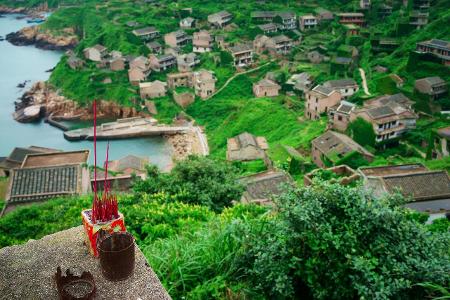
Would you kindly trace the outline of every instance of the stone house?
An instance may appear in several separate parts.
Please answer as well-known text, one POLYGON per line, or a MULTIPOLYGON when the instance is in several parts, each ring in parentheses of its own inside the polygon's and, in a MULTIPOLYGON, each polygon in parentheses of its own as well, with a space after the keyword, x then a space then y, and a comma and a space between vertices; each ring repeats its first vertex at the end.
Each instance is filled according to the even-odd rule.
POLYGON ((181 30, 177 30, 177 31, 169 33, 164 35, 164 39, 165 43, 171 47, 182 47, 186 45, 191 42, 192 39, 185 31, 181 30))
POLYGON ((83 51, 83 53, 86 59, 96 62, 101 62, 103 59, 107 54, 107 48, 99 44, 96 45, 92 47, 86 48, 83 51))
POLYGON ((284 30, 292 30, 297 28, 297 21, 295 13, 291 11, 255 11, 251 13, 251 18, 256 21, 259 22, 272 22, 276 19, 275 18, 279 17, 281 21, 281 24, 279 24, 279 29, 284 30))
POLYGON ((231 23, 231 21, 233 17, 229 12, 225 11, 220 11, 220 12, 209 15, 208 15, 207 19, 209 24, 214 27, 217 28, 222 28, 231 23))
POLYGON ((323 62, 327 57, 319 52, 320 51, 312 50, 314 51, 309 51, 307 54, 307 58, 311 63, 315 64, 319 64, 323 62))
POLYGON ((279 92, 281 88, 277 83, 271 80, 265 79, 263 79, 253 84, 253 92, 256 98, 257 97, 271 97, 278 96, 279 92))
POLYGON ((181 20, 180 19, 179 25, 181 29, 190 29, 195 28, 196 22, 196 20, 195 19, 191 17, 188 17, 181 20))
POLYGON ((329 109, 328 120, 330 128, 342 132, 346 131, 350 122, 350 117, 352 112, 356 109, 356 105, 352 103, 345 101, 341 101, 339 104, 329 109))
POLYGON ((278 28, 279 28, 278 24, 272 23, 266 23, 268 24, 263 24, 256 26, 265 34, 270 34, 278 32, 278 28))
POLYGON ((111 72, 112 71, 120 71, 125 69, 125 59, 122 57, 116 57, 118 58, 113 58, 109 60, 109 64, 111 72))
POLYGON ((213 73, 210 71, 204 70, 200 70, 198 71, 193 73, 193 79, 192 81, 194 86, 195 94, 201 98, 206 99, 212 95, 215 91, 215 84, 217 80, 213 73))
POLYGON ((191 104, 195 101, 195 96, 193 93, 189 92, 185 92, 177 93, 175 90, 173 93, 173 98, 176 103, 182 107, 185 108, 191 104))
POLYGON ((372 193, 377 198, 381 198, 389 194, 399 192, 408 200, 404 206, 411 209, 430 214, 433 218, 440 217, 444 217, 446 213, 450 212, 450 180, 446 171, 435 170, 431 171, 421 164, 408 164, 406 165, 383 166, 375 167, 365 167, 358 170, 363 179, 364 187, 372 193))
POLYGON ((257 53, 261 53, 265 50, 269 51, 273 55, 285 55, 289 53, 292 49, 293 45, 293 40, 288 37, 284 35, 280 35, 272 37, 268 37, 263 35, 264 36, 256 36, 254 43, 254 47, 257 53))
POLYGON ((420 29, 427 25, 429 21, 429 14, 428 12, 416 11, 411 11, 410 13, 409 20, 409 24, 413 26, 417 29, 420 29))
POLYGON ((250 66, 253 62, 253 49, 252 45, 247 43, 242 43, 244 44, 240 44, 233 46, 229 47, 228 50, 231 54, 233 58, 233 62, 234 66, 241 67, 250 66))
POLYGON ((157 56, 153 54, 151 54, 149 58, 150 62, 150 68, 156 72, 160 72, 166 70, 170 68, 176 67, 177 63, 177 60, 175 56, 170 54, 168 55, 159 55, 157 56))
POLYGON ((79 70, 83 68, 84 66, 84 62, 83 60, 79 58, 74 55, 70 55, 67 60, 67 63, 70 68, 74 70, 79 70))
POLYGON ((213 38, 209 32, 205 30, 201 30, 203 31, 195 32, 193 35, 193 52, 196 53, 201 53, 208 52, 212 51, 213 45, 213 38))
POLYGON ((134 173, 135 174, 146 174, 146 167, 150 162, 148 158, 140 157, 133 155, 128 155, 124 157, 117 160, 109 161, 108 164, 108 169, 114 172, 130 175, 134 173))
POLYGON ((303 32, 304 31, 315 28, 318 24, 318 18, 311 14, 306 15, 300 16, 299 21, 300 28, 303 32))
POLYGON ((160 31, 154 27, 152 26, 134 30, 131 32, 136 36, 144 40, 151 40, 156 38, 159 37, 160 33, 160 31))
POLYGON ((327 20, 333 20, 334 18, 333 13, 330 11, 320 7, 319 7, 314 10, 316 11, 314 11, 317 16, 317 18, 320 20, 318 21, 327 20))
POLYGON ((371 1, 369 0, 360 0, 359 3, 360 7, 362 10, 366 10, 370 9, 371 3, 371 1))
POLYGON ((142 69, 140 70, 147 71, 150 67, 150 61, 144 56, 140 56, 135 58, 129 62, 129 67, 130 69, 137 68, 142 69))
POLYGON ((428 77, 416 80, 415 83, 415 89, 420 92, 420 93, 429 95, 430 100, 435 100, 445 96, 448 95, 448 91, 447 84, 443 79, 437 76, 433 76, 435 77, 428 77))
POLYGON ((343 134, 332 131, 326 131, 326 132, 312 141, 311 154, 313 161, 318 167, 323 168, 332 165, 338 164, 342 159, 355 152, 359 153, 363 157, 369 162, 373 161, 374 155, 368 151, 349 137, 343 134))
POLYGON ((167 84, 158 80, 151 82, 143 82, 139 83, 140 95, 141 99, 151 99, 166 96, 167 86, 167 84))
POLYGON ((305 107, 305 117, 308 119, 319 119, 321 113, 327 113, 330 108, 340 103, 342 97, 339 91, 333 90, 322 85, 318 85, 311 90, 306 92, 305 95, 306 100, 305 107))
POLYGON ((266 139, 263 137, 256 137, 248 132, 244 132, 237 136, 227 140, 227 160, 232 161, 249 161, 253 160, 262 159, 266 160, 267 156, 265 151, 269 148, 266 139))
POLYGON ((449 156, 450 150, 450 126, 438 129, 434 137, 433 143, 432 158, 435 159, 441 159, 449 156))
POLYGON ((288 81, 285 83, 292 86, 294 90, 300 91, 304 93, 309 90, 310 90, 313 84, 313 80, 312 76, 308 73, 307 72, 303 72, 301 73, 292 75, 288 81))
POLYGON ((193 87, 193 76, 192 72, 182 72, 180 73, 172 73, 167 75, 167 80, 168 88, 173 89, 177 88, 178 87, 193 87))
POLYGON ((150 70, 146 71, 136 67, 137 68, 130 68, 128 71, 128 75, 129 81, 132 85, 136 86, 139 85, 140 82, 145 81, 149 74, 150 74, 150 70))
POLYGON ((181 55, 183 51, 182 50, 180 47, 168 47, 170 48, 165 48, 164 50, 164 54, 167 55, 172 55, 176 57, 179 55, 181 55))
MULTIPOLYGON (((340 165, 332 167, 324 169, 326 170, 338 175, 338 179, 331 179, 330 181, 339 183, 341 185, 348 185, 360 179, 360 175, 353 169, 346 165, 340 165)), ((313 185, 315 177, 316 177, 318 172, 322 171, 323 169, 319 168, 304 175, 304 186, 308 186, 313 185)))
POLYGON ((416 47, 416 51, 420 53, 429 53, 437 57, 441 60, 443 64, 449 66, 450 64, 450 42, 448 41, 437 39, 434 39, 426 41, 418 43, 417 43, 416 47))
POLYGON ((397 94, 393 95, 388 95, 369 100, 365 102, 363 108, 357 109, 351 113, 350 120, 352 122, 360 117, 372 124, 376 137, 376 142, 381 142, 398 138, 411 129, 415 128, 418 117, 415 113, 412 107, 413 102, 402 94, 397 94))
POLYGON ((31 146, 27 148, 15 147, 8 156, 0 159, 0 173, 4 173, 4 176, 8 177, 12 169, 20 167, 27 156, 28 155, 34 154, 47 153, 60 152, 60 150, 35 146, 31 146))
POLYGON ((346 99, 350 97, 359 90, 359 87, 355 80, 351 79, 340 79, 338 80, 331 80, 324 83, 323 82, 323 86, 340 92, 343 99, 346 99))
POLYGON ((195 53, 188 53, 190 54, 185 54, 177 56, 177 61, 178 71, 182 72, 186 72, 190 71, 196 66, 200 63, 200 60, 195 53))
POLYGON ((162 45, 159 42, 155 41, 151 41, 153 42, 146 43, 147 48, 152 52, 150 53, 157 54, 161 54, 163 49, 162 45))
POLYGON ((339 21, 342 24, 352 24, 356 25, 360 27, 364 27, 365 23, 365 18, 363 13, 356 12, 352 12, 350 13, 341 13, 337 14, 339 21))

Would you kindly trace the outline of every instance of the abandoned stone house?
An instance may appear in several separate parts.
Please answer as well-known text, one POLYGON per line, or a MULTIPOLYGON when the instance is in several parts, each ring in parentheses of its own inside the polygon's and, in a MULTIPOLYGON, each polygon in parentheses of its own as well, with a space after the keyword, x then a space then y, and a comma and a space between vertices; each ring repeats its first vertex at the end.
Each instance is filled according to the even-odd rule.
POLYGON ((122 57, 116 57, 118 58, 113 58, 108 61, 109 66, 111 71, 120 71, 125 69, 125 59, 122 57))
POLYGON ((200 64, 200 60, 198 56, 194 53, 190 53, 188 54, 184 54, 177 56, 177 63, 178 71, 182 72, 186 72, 191 71, 196 65, 200 64))
POLYGON ((265 34, 270 34, 278 32, 278 28, 279 28, 278 24, 272 23, 269 23, 265 24, 261 24, 256 26, 265 34))
POLYGON ((293 45, 293 40, 288 37, 284 35, 280 35, 272 37, 268 37, 264 35, 260 35, 255 38, 253 43, 256 53, 262 53, 263 51, 267 51, 274 55, 285 55, 289 53, 292 49, 293 45))
POLYGON ((178 87, 193 87, 192 74, 191 72, 182 72, 180 73, 172 73, 167 75, 167 82, 168 88, 173 89, 174 89, 178 87))
POLYGON ((319 7, 314 10, 314 11, 317 16, 317 19, 318 17, 319 21, 326 20, 333 20, 334 18, 333 13, 330 11, 320 7, 319 7))
POLYGON ((140 95, 141 99, 151 99, 165 96, 166 94, 166 90, 167 84, 158 80, 151 82, 143 82, 139 83, 140 95))
POLYGON ((190 29, 195 28, 196 24, 196 20, 195 19, 191 17, 188 17, 181 20, 180 19, 179 25, 181 29, 190 29))
POLYGON ((355 152, 359 153, 364 158, 369 162, 373 161, 374 155, 346 135, 332 131, 326 131, 326 132, 312 141, 311 156, 314 162, 318 167, 323 168, 332 165, 339 164, 341 160, 355 152))
POLYGON ((160 33, 160 31, 154 27, 152 26, 134 30, 131 32, 136 36, 144 40, 148 40, 146 41, 159 37, 160 33))
POLYGON ((266 139, 263 137, 256 137, 248 132, 244 132, 237 136, 227 140, 227 160, 232 161, 248 161, 260 159, 266 160, 267 156, 265 151, 269 148, 266 139))
POLYGON ((146 71, 143 70, 139 68, 132 68, 128 70, 128 75, 129 81, 132 85, 136 86, 139 85, 140 82, 145 81, 150 73, 150 70, 146 71))
POLYGON ((424 41, 416 44, 416 51, 420 53, 428 53, 433 55, 440 59, 444 65, 450 65, 450 42, 448 41, 437 39, 431 39, 433 40, 424 41))
POLYGON ((228 50, 231 54, 233 58, 233 62, 234 66, 241 67, 250 66, 253 62, 253 47, 251 44, 247 43, 242 43, 244 44, 239 44, 234 46, 228 47, 228 50))
POLYGON ((306 102, 305 105, 305 117, 309 119, 319 119, 321 113, 327 113, 330 108, 340 103, 342 98, 340 92, 326 87, 322 85, 318 85, 311 90, 306 92, 305 95, 306 102))
POLYGON ((193 73, 193 82, 195 93, 198 96, 203 99, 206 99, 212 95, 215 91, 215 84, 217 80, 213 73, 210 71, 204 70, 200 70, 198 71, 193 73))
POLYGON ((318 24, 318 18, 311 14, 307 14, 307 15, 300 16, 299 21, 299 26, 302 31, 307 31, 305 30, 314 29, 318 24))
POLYGON ((341 13, 337 14, 339 21, 342 24, 352 24, 356 25, 360 27, 364 27, 365 23, 365 18, 363 13, 356 12, 352 12, 350 13, 341 13))
POLYGON ((150 162, 148 158, 141 157, 133 155, 128 155, 124 157, 117 160, 109 161, 108 164, 108 169, 114 172, 131 175, 132 174, 145 174, 146 170, 145 168, 150 162))
POLYGON ((107 48, 101 45, 98 44, 92 47, 86 48, 83 51, 83 53, 86 59, 96 62, 101 62, 103 59, 107 54, 107 48))
POLYGON ((151 53, 157 54, 161 54, 163 49, 162 45, 159 42, 155 41, 151 41, 153 42, 146 43, 147 48, 151 51, 151 53))
POLYGON ((208 15, 207 19, 209 23, 212 27, 218 28, 222 28, 231 23, 232 18, 233 18, 232 14, 226 11, 220 11, 220 12, 208 15))
POLYGON ((407 164, 403 165, 369 167, 365 167, 358 170, 363 179, 363 183, 365 188, 371 191, 376 198, 381 198, 389 194, 400 192, 407 200, 405 207, 422 212, 427 213, 433 218, 445 216, 445 213, 450 212, 450 180, 446 171, 435 170, 431 171, 421 164, 407 164))
POLYGON ((275 18, 279 18, 281 22, 280 21, 279 28, 282 30, 293 30, 297 28, 297 20, 295 12, 289 11, 255 11, 250 14, 252 19, 258 22, 274 22, 275 18))
POLYGON ((84 61, 81 59, 77 57, 73 54, 72 56, 71 54, 67 60, 67 63, 70 68, 74 70, 79 70, 83 68, 84 66, 84 61))
POLYGON ((164 39, 165 43, 171 47, 182 47, 186 45, 191 42, 192 39, 185 31, 181 30, 177 30, 177 31, 169 33, 164 35, 164 39))
POLYGON ((430 100, 435 100, 444 97, 448 95, 448 90, 447 83, 441 78, 437 76, 433 76, 435 77, 428 77, 416 80, 415 83, 415 89, 420 93, 428 95, 430 100))
POLYGON ((291 85, 294 90, 300 91, 304 93, 309 90, 310 90, 313 84, 313 80, 312 76, 308 73, 307 72, 303 72, 299 74, 293 74, 286 83, 287 85, 291 85))
POLYGON ((328 121, 330 128, 334 129, 341 132, 345 132, 347 129, 350 122, 350 117, 352 113, 356 108, 355 104, 346 101, 342 101, 338 104, 330 108, 328 116, 328 121))
POLYGON ((413 102, 408 98, 402 94, 397 94, 393 95, 388 95, 369 100, 365 102, 363 108, 352 111, 350 118, 350 123, 360 117, 372 124, 376 137, 376 142, 380 142, 388 140, 392 140, 400 137, 408 131, 416 127, 416 121, 418 118, 412 107, 413 102))
POLYGON ((347 99, 350 97, 359 90, 359 87, 355 80, 351 79, 340 79, 338 80, 330 80, 323 83, 323 87, 324 86, 333 90, 335 90, 339 91, 343 99, 347 99))
POLYGON ((138 56, 129 62, 129 67, 130 69, 137 68, 142 69, 140 70, 147 71, 150 67, 150 63, 148 59, 144 56, 138 56))
POLYGON ((196 53, 201 53, 208 52, 212 51, 214 39, 213 38, 209 32, 205 30, 200 30, 202 31, 196 32, 193 35, 193 52, 196 53))
POLYGON ((271 97, 278 96, 281 86, 279 85, 275 82, 271 80, 267 79, 263 79, 253 84, 253 92, 256 98, 257 97, 271 97))
POLYGON ((432 158, 435 159, 441 159, 449 156, 450 150, 450 126, 438 129, 434 137, 433 141, 432 154, 432 158))
POLYGON ((170 68, 176 67, 177 64, 177 60, 175 56, 170 54, 160 55, 157 56, 153 54, 151 54, 149 58, 150 64, 150 68, 155 71, 158 72, 164 71, 170 68))
POLYGON ((18 147, 14 148, 8 156, 0 159, 0 170, 4 175, 2 176, 9 176, 11 169, 18 168, 21 166, 27 155, 44 153, 48 153, 59 152, 60 150, 35 146, 31 146, 26 148, 18 147))

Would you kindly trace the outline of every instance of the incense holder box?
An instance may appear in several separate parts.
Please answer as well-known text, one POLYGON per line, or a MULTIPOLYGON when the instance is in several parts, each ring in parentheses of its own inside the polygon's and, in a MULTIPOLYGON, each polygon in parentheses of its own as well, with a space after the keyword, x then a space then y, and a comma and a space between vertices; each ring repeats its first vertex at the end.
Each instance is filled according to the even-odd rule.
POLYGON ((124 218, 123 214, 119 212, 119 217, 107 222, 96 222, 95 225, 92 221, 92 209, 88 209, 81 212, 84 231, 85 233, 85 243, 88 248, 90 253, 95 257, 98 257, 97 241, 99 236, 99 231, 103 230, 109 233, 118 232, 125 232, 126 230, 124 222, 124 218))

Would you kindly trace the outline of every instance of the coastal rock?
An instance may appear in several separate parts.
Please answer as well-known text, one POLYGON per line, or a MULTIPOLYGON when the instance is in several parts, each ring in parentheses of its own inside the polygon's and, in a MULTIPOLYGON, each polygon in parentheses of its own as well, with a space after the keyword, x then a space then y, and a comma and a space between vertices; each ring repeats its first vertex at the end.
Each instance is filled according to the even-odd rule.
MULTIPOLYGON (((77 102, 66 98, 50 87, 44 82, 39 81, 34 84, 29 91, 24 93, 19 102, 16 102, 16 112, 30 106, 37 105, 41 106, 46 116, 52 115, 56 118, 89 120, 93 119, 92 107, 80 107, 77 102)), ((98 117, 119 118, 124 118, 140 116, 145 116, 145 114, 137 111, 136 108, 124 107, 110 101, 100 100, 98 106, 98 117)))
POLYGON ((0 14, 27 14, 29 10, 23 7, 18 7, 14 8, 1 5, 0 6, 0 14))
POLYGON ((7 40, 14 45, 19 46, 30 45, 34 45, 38 48, 49 50, 66 50, 74 48, 78 43, 78 39, 73 33, 73 29, 67 29, 66 32, 67 35, 59 36, 55 36, 48 31, 41 31, 39 26, 29 26, 31 27, 26 27, 16 32, 10 33, 6 36, 6 40, 7 40))

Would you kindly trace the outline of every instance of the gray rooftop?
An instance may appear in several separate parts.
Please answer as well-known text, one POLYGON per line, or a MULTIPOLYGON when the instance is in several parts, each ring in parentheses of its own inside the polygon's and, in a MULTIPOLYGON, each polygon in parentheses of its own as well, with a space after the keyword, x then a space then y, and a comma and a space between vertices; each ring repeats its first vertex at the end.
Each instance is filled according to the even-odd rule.
POLYGON ((446 84, 446 82, 441 78, 437 76, 432 76, 434 77, 428 77, 420 79, 419 79, 415 82, 420 81, 426 81, 428 84, 433 85, 439 85, 446 84))
POLYGON ((326 156, 331 160, 333 160, 335 155, 339 158, 343 158, 348 154, 354 151, 356 151, 365 155, 374 156, 364 148, 349 137, 343 134, 332 131, 327 131, 322 135, 312 141, 312 144, 322 152, 326 156))
POLYGON ((366 112, 373 118, 376 119, 385 117, 393 115, 395 115, 395 111, 390 107, 386 105, 387 106, 383 106, 370 109, 366 112))
POLYGON ((355 80, 351 79, 340 79, 338 80, 330 80, 324 83, 323 85, 330 88, 342 88, 350 86, 358 86, 358 85, 355 80))

